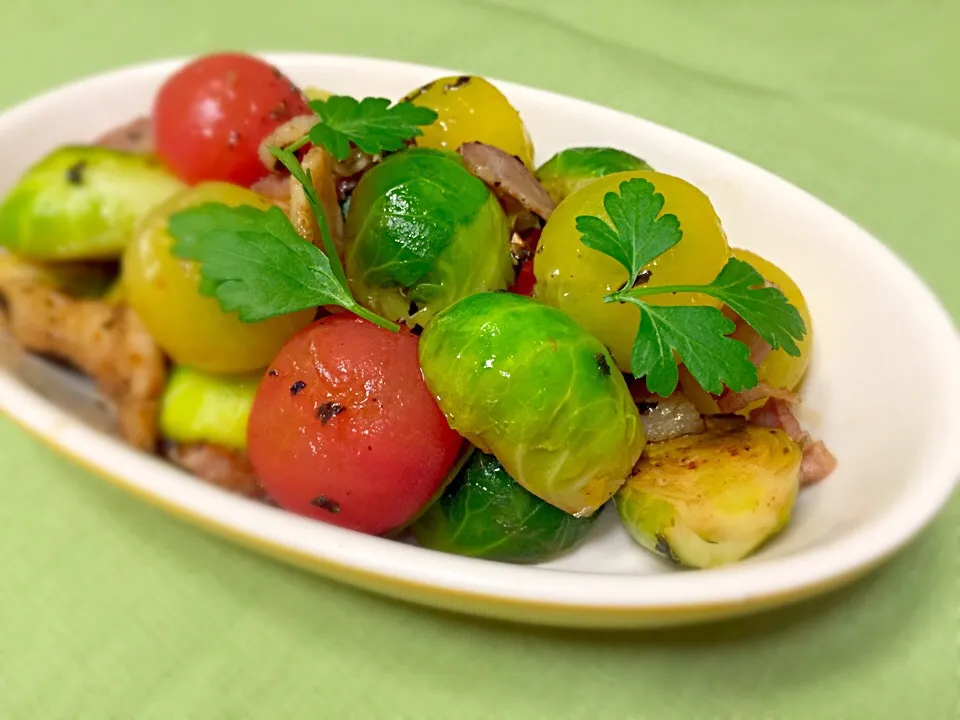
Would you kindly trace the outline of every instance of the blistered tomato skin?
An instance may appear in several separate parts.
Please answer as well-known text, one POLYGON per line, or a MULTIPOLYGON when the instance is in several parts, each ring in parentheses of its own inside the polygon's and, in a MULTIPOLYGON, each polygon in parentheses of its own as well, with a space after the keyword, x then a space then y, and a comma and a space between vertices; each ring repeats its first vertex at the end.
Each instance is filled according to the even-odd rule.
MULTIPOLYGON (((666 200, 660 214, 673 214, 678 218, 683 235, 678 244, 643 267, 650 273, 646 286, 652 287, 676 284, 706 284, 712 281, 724 266, 730 253, 726 237, 712 204, 700 190, 681 179, 653 171, 632 171, 612 174, 596 180, 569 196, 560 203, 543 229, 534 259, 535 299, 558 308, 589 330, 609 348, 619 368, 628 373, 630 369, 630 358, 640 319, 639 308, 631 304, 605 303, 604 296, 620 289, 628 280, 628 272, 616 259, 584 245, 575 224, 578 215, 593 215, 610 222, 603 203, 605 194, 619 191, 620 184, 632 178, 647 179, 666 200)), ((684 293, 646 296, 644 300, 657 305, 691 304, 719 306, 719 302, 700 294, 684 293)))
POLYGON ((394 334, 345 312, 320 319, 291 339, 265 373, 255 400, 248 427, 248 455, 269 496, 284 510, 369 534, 383 534, 410 521, 436 495, 459 453, 463 440, 448 424, 423 381, 418 360, 418 338, 405 329, 394 334))
POLYGON ((186 65, 167 80, 157 94, 153 110, 154 133, 158 156, 184 181, 192 184, 205 180, 220 180, 246 186, 267 174, 257 155, 258 144, 274 129, 294 116, 312 112, 303 93, 275 67, 255 57, 239 53, 225 53, 204 56, 186 65))

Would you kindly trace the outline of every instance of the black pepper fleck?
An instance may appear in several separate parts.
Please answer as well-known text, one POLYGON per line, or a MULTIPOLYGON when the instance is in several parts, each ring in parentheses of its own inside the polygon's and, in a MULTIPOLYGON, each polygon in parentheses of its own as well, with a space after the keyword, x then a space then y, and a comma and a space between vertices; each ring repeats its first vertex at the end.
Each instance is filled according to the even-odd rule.
POLYGON ((408 98, 414 98, 424 94, 434 87, 435 81, 429 83, 422 86, 408 96, 408 98))
POLYGON ((611 372, 610 366, 607 362, 605 355, 599 352, 594 355, 596 363, 601 375, 606 376, 610 376, 611 372))
POLYGON ((336 402, 327 402, 322 404, 317 408, 316 413, 317 418, 321 420, 321 424, 324 426, 335 417, 346 410, 346 407, 336 402))
POLYGON ((306 387, 306 383, 302 380, 298 380, 291 386, 290 391, 291 395, 295 396, 302 390, 306 387))
POLYGON ((337 515, 340 511, 340 505, 335 501, 323 495, 321 495, 310 501, 312 505, 330 512, 337 515))
POLYGON ((471 80, 471 76, 459 76, 454 82, 446 84, 444 87, 444 90, 455 90, 460 88, 468 84, 471 80))
POLYGON ((66 181, 70 184, 76 186, 83 185, 86 166, 87 164, 85 160, 80 160, 68 168, 65 173, 66 181))
POLYGON ((268 375, 272 377, 276 377, 280 374, 279 373, 276 369, 271 369, 268 371, 268 375))

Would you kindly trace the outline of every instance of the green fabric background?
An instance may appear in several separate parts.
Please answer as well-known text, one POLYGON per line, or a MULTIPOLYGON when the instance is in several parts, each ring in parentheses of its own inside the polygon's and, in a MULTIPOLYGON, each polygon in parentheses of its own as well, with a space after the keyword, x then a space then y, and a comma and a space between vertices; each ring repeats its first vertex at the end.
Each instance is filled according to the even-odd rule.
MULTIPOLYGON (((86 719, 275 718, 703 720, 846 720, 899 718, 949 720, 960 717, 960 499, 909 549, 866 579, 818 601, 734 623, 663 632, 606 635, 523 628, 436 613, 346 589, 218 541, 128 497, 54 455, 6 421, 0 421, 0 548, 0 717, 4 720, 86 719)), ((955 198, 960 186, 960 4, 953 0, 682 0, 525 0, 409 0, 394 2, 140 0, 1 0, 0 105, 8 106, 59 83, 132 62, 223 48, 348 52, 439 64, 531 84, 613 106, 688 132, 758 163, 830 202, 882 238, 922 273, 955 315, 960 317, 960 226, 955 198)))

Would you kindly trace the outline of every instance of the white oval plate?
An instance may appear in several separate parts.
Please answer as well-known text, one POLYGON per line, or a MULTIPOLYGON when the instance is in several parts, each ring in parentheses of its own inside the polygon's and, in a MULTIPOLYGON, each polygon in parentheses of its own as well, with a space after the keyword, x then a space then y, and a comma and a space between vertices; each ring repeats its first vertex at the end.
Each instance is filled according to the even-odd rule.
MULTIPOLYGON (((534 139, 539 162, 565 146, 591 144, 614 145, 648 159, 655 168, 690 180, 711 196, 733 245, 755 250, 786 269, 800 285, 809 301, 815 328, 815 352, 805 389, 802 421, 836 453, 840 469, 823 484, 804 491, 788 529, 755 556, 738 565, 709 571, 676 571, 631 542, 609 510, 585 545, 562 559, 536 567, 514 566, 442 554, 312 521, 214 489, 155 458, 133 451, 111 436, 111 420, 95 401, 87 382, 1 343, 0 408, 50 445, 103 476, 175 514, 242 543, 344 582, 440 608, 527 622, 584 627, 669 625, 737 615, 802 599, 853 579, 889 556, 923 528, 948 499, 960 471, 960 343, 950 318, 916 275, 880 243, 826 205, 758 167, 684 135, 619 112, 547 92, 495 80, 520 111, 534 139)), ((8 188, 28 165, 60 143, 86 141, 119 122, 148 110, 158 85, 182 60, 133 67, 91 78, 48 93, 0 115, 0 191, 8 188)), ((339 56, 277 54, 268 56, 297 82, 355 96, 378 95, 395 98, 432 79, 457 72, 395 62, 339 56)))

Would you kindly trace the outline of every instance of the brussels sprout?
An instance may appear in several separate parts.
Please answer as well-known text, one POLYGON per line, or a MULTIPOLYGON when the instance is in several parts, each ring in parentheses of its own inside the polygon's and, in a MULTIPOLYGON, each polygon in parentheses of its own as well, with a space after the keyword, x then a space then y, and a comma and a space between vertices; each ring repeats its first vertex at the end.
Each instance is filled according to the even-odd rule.
POLYGON ((507 288, 515 276, 509 253, 509 229, 502 208, 483 182, 471 175, 454 152, 417 147, 394 154, 368 171, 361 179, 353 193, 346 222, 345 263, 350 286, 360 303, 391 319, 425 325, 436 311, 469 294, 507 288))
POLYGON ((637 170, 652 170, 651 166, 644 160, 619 149, 600 147, 576 147, 564 150, 554 155, 537 170, 536 176, 555 202, 559 204, 565 198, 596 179, 613 173, 637 170))
POLYGON ((546 561, 572 548, 584 538, 602 510, 588 517, 577 518, 534 496, 513 480, 494 456, 477 452, 444 493, 410 529, 420 546, 440 551, 506 562, 533 563, 546 561))
POLYGON ((261 378, 260 374, 235 376, 218 376, 206 374, 184 367, 175 367, 170 376, 161 399, 160 422, 161 434, 166 438, 179 442, 207 442, 242 450, 246 449, 246 435, 248 419, 261 378))
POLYGON ((0 206, 0 245, 27 258, 55 260, 106 259, 119 257, 133 235, 136 225, 151 209, 186 186, 155 160, 147 156, 130 154, 99 147, 70 147, 57 149, 27 171, 0 206))
POLYGON ((615 503, 622 522, 635 540, 645 547, 687 567, 708 568, 736 562, 749 554, 788 524, 799 485, 799 475, 802 453, 800 447, 781 430, 749 424, 742 418, 707 418, 706 432, 648 445, 633 474, 615 496, 615 503))
POLYGON ((621 486, 643 449, 645 438, 643 427, 623 376, 616 370, 605 346, 560 311, 522 296, 506 293, 482 293, 465 298, 437 314, 421 336, 420 360, 424 378, 451 426, 484 452, 493 453, 512 477, 533 494, 568 513, 581 517, 594 513, 621 486))

